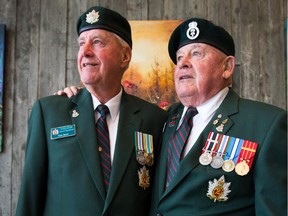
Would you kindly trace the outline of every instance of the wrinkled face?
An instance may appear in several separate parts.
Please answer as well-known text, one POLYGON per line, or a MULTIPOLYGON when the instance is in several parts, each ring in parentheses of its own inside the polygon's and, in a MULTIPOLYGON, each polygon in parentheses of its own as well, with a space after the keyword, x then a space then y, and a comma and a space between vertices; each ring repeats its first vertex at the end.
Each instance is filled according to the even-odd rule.
POLYGON ((129 64, 131 56, 131 49, 128 47, 123 45, 117 37, 112 33, 108 31, 100 29, 92 29, 81 33, 78 39, 79 50, 78 53, 78 69, 82 83, 86 86, 91 86, 99 88, 119 87, 121 84, 121 79, 127 65, 129 64))
MULTIPOLYGON (((209 45, 202 43, 193 43, 184 46, 180 48, 177 52, 177 64, 175 70, 174 77, 176 92, 178 97, 182 103, 186 106, 198 106, 208 100, 222 89, 228 85, 227 78, 231 79, 232 74, 225 74, 225 61, 226 55, 219 50, 209 45)), ((230 79, 229 83, 232 81, 230 79)))

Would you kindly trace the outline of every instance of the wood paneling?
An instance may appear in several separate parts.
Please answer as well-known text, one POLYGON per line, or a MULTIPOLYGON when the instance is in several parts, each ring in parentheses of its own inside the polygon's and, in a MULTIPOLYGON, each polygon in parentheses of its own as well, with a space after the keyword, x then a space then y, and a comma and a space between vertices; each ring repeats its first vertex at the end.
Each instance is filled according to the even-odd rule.
POLYGON ((117 11, 130 20, 139 20, 186 19, 192 17, 204 17, 226 28, 234 36, 236 47, 236 69, 234 77, 234 87, 241 96, 265 102, 287 109, 287 98, 286 33, 285 24, 287 16, 287 0, 186 0, 182 1, 166 0, 80 0, 60 0, 56 1, 46 0, 24 0, 20 1, 12 0, 0 0, 0 23, 6 24, 6 43, 5 60, 4 121, 3 140, 4 150, 0 155, 0 216, 7 216, 14 215, 21 181, 22 170, 25 156, 25 142, 27 134, 27 123, 32 105, 37 98, 49 95, 65 86, 79 84, 76 59, 77 55, 77 43, 76 24, 78 16, 89 7, 95 4, 105 6, 117 11))

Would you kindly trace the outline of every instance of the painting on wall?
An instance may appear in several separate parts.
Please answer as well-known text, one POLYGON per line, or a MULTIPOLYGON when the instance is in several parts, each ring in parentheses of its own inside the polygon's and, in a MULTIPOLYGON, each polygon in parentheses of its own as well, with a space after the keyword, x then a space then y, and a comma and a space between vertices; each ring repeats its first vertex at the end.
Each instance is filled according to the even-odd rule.
POLYGON ((157 105, 165 110, 173 103, 177 101, 177 98, 174 90, 173 71, 175 66, 169 57, 168 50, 168 42, 173 30, 183 21, 179 20, 156 20, 144 21, 129 21, 132 31, 133 48, 132 51, 132 59, 129 68, 125 73, 122 80, 122 84, 126 92, 139 97, 152 103, 157 105))
POLYGON ((5 25, 1 24, 0 25, 0 152, 2 152, 2 134, 3 116, 3 89, 4 71, 4 59, 5 41, 5 25))

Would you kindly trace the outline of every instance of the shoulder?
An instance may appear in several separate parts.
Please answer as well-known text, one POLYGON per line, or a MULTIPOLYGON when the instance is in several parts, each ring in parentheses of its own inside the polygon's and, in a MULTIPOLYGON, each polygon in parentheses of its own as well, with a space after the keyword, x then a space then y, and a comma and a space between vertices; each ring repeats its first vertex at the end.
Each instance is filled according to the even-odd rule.
POLYGON ((249 115, 249 113, 259 116, 260 115, 265 115, 266 117, 282 114, 284 114, 288 112, 285 110, 270 104, 253 100, 247 99, 239 98, 239 108, 240 112, 242 110, 249 115))

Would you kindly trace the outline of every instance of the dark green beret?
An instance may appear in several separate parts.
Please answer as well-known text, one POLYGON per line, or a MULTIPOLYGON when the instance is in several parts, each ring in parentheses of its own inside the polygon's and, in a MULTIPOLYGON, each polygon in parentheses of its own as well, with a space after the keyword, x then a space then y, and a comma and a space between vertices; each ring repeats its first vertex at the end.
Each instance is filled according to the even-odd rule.
POLYGON ((177 65, 176 54, 177 50, 182 47, 188 44, 193 43, 203 43, 208 44, 220 50, 227 55, 235 56, 235 48, 234 41, 230 34, 223 28, 214 24, 208 20, 197 18, 192 18, 185 21, 178 26, 173 32, 171 36, 169 41, 168 50, 171 60, 177 65))
POLYGON ((127 42, 132 49, 132 44, 131 29, 130 25, 126 18, 125 18, 118 13, 110 9, 99 6, 95 6, 90 8, 79 17, 77 24, 77 30, 78 36, 83 32, 88 30, 95 29, 102 29, 113 32, 119 36, 127 42))

